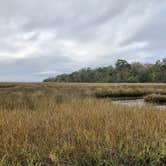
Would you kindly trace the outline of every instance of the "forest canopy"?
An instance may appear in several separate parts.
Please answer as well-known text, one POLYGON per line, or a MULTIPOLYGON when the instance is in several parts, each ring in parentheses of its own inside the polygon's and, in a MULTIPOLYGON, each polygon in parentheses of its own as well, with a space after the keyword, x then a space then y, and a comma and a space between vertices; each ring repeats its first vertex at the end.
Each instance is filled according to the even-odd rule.
POLYGON ((44 80, 44 82, 72 82, 93 83, 119 83, 123 82, 134 83, 143 83, 148 82, 165 83, 166 81, 166 57, 165 59, 156 61, 154 64, 143 64, 138 62, 130 63, 129 63, 125 60, 119 59, 114 66, 102 67, 97 68, 95 69, 87 68, 74 72, 70 74, 62 74, 55 77, 49 78, 44 80))

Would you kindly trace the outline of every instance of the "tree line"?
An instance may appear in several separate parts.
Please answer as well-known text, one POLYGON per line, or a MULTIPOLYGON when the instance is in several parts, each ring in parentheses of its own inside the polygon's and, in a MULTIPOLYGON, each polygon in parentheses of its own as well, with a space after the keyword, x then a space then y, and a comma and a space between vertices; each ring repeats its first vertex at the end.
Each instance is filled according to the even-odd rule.
POLYGON ((134 83, 140 83, 138 82, 144 83, 148 82, 165 83, 166 81, 166 57, 165 59, 156 61, 154 64, 143 64, 138 62, 130 63, 129 63, 125 60, 119 59, 114 66, 102 67, 95 69, 87 68, 74 72, 70 74, 62 74, 55 77, 49 78, 44 80, 44 82, 71 82, 96 83, 119 83, 123 82, 134 83))

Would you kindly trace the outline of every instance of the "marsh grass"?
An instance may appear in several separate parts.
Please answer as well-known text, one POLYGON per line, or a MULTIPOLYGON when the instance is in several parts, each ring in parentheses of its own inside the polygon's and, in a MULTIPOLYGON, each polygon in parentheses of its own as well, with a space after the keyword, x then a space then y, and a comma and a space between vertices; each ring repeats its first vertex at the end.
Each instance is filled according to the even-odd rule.
POLYGON ((135 90, 129 89, 118 89, 114 90, 105 90, 97 91, 95 92, 95 96, 98 98, 118 98, 122 97, 124 98, 131 97, 138 98, 142 97, 147 94, 147 92, 139 89, 133 89, 135 90))
POLYGON ((94 93, 94 96, 98 98, 142 98, 148 95, 155 94, 159 96, 161 96, 166 95, 166 90, 165 88, 161 89, 153 87, 149 88, 151 87, 144 88, 146 87, 132 87, 128 86, 130 87, 118 87, 103 89, 102 88, 98 90, 97 89, 94 93))
POLYGON ((154 94, 150 94, 152 95, 148 95, 144 97, 144 99, 146 102, 155 103, 164 103, 162 104, 166 103, 166 95, 154 94))
MULTIPOLYGON (((86 166, 97 165, 101 166, 118 165, 165 165, 166 161, 166 110, 159 111, 155 108, 151 106, 140 107, 129 107, 112 103, 110 100, 104 99, 102 100, 93 98, 89 96, 85 97, 85 94, 81 95, 82 93, 91 94, 95 91, 97 87, 91 89, 91 85, 84 87, 76 85, 59 85, 45 84, 43 85, 34 85, 34 87, 28 87, 29 85, 25 85, 16 91, 9 93, 3 92, 0 99, 0 165, 23 165, 27 166, 42 165, 62 165, 71 166, 75 165, 86 166)), ((23 86, 19 84, 18 86, 23 86)))

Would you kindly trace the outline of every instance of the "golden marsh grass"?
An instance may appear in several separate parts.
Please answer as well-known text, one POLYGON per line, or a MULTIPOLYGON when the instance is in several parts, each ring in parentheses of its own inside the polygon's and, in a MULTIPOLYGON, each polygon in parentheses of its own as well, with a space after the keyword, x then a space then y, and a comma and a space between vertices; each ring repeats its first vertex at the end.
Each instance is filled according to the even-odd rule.
MULTIPOLYGON (((130 107, 116 104, 107 99, 97 99, 91 96, 97 89, 114 87, 121 88, 125 85, 118 85, 86 84, 37 84, 25 84, 21 83, 11 87, 5 88, 1 90, 0 103, 0 165, 26 165, 30 166, 35 165, 77 165, 84 166, 99 165, 104 166, 115 165, 165 165, 166 161, 166 110, 157 110, 154 106, 134 107, 130 107)), ((165 89, 165 85, 142 85, 127 85, 130 87, 156 89, 156 86, 160 89, 165 89)))

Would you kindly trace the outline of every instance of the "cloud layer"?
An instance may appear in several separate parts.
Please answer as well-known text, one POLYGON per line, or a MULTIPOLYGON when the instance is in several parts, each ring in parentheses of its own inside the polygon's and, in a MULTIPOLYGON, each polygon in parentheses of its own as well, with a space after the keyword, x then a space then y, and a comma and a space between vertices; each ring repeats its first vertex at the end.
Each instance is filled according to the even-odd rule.
POLYGON ((166 58, 165 42, 166 44, 166 21, 165 17, 166 13, 166 2, 159 0, 103 0, 105 1, 97 0, 38 0, 30 0, 26 1, 22 0, 0 0, 0 81, 39 81, 50 76, 66 72, 70 72, 87 66, 94 67, 105 65, 109 65, 115 62, 119 57, 130 61, 153 62, 157 59, 166 58))

